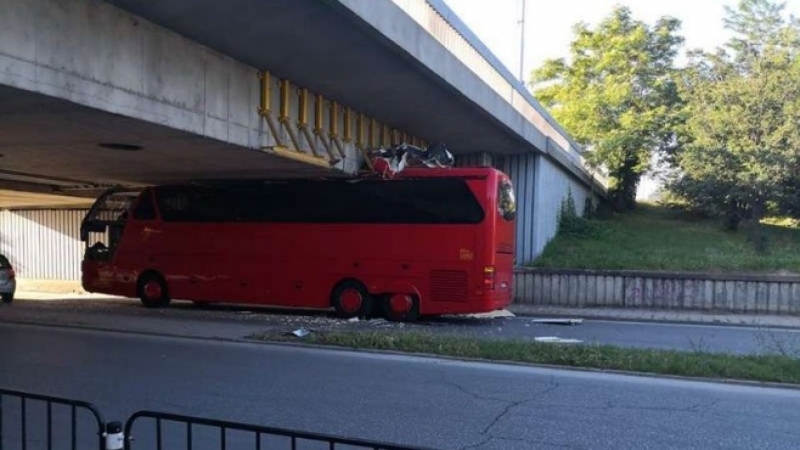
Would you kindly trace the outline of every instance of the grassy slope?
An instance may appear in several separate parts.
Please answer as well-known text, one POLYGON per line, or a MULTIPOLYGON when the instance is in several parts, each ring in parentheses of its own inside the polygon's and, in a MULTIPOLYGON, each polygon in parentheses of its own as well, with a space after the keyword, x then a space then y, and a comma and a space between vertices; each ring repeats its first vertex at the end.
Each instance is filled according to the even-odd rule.
POLYGON ((757 271, 772 272, 779 271, 800 272, 800 229, 774 225, 765 225, 769 237, 768 250, 762 254, 756 253, 754 245, 747 240, 749 233, 745 230, 734 233, 724 231, 718 222, 691 218, 684 214, 644 204, 639 210, 629 214, 618 215, 610 220, 591 221, 590 231, 582 234, 557 236, 533 265, 538 267, 559 268, 712 271, 757 271))

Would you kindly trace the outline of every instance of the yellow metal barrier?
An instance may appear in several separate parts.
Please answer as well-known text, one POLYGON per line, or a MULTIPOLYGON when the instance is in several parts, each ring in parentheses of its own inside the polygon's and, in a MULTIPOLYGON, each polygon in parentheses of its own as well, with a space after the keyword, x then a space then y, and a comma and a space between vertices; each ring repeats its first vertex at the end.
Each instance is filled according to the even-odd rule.
POLYGON ((272 78, 270 73, 265 70, 258 73, 260 89, 258 113, 266 123, 275 145, 262 149, 272 154, 289 159, 322 167, 329 168, 342 160, 346 156, 345 145, 350 144, 362 154, 367 165, 371 168, 371 162, 367 156, 369 149, 378 146, 387 146, 403 142, 424 142, 406 132, 402 132, 365 115, 357 112, 335 101, 329 101, 329 114, 327 125, 324 116, 326 99, 320 94, 310 93, 308 89, 294 87, 288 79, 279 79, 278 84, 278 112, 277 119, 272 113, 272 78), (292 124, 291 89, 297 89, 297 122, 292 124), (313 130, 309 126, 309 95, 314 95, 313 130), (353 133, 353 114, 357 114, 355 121, 355 137, 353 133), (318 144, 322 146, 324 152, 319 151, 318 144), (301 137, 305 142, 305 146, 301 145, 301 137), (340 116, 342 129, 340 134, 340 116), (340 115, 340 108, 344 113, 340 115))

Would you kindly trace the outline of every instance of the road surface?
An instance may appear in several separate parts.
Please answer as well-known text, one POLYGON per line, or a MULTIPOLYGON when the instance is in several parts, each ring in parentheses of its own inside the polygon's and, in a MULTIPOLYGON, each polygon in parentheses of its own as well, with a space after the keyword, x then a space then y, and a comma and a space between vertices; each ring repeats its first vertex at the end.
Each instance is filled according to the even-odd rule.
POLYGON ((587 320, 578 326, 557 326, 534 323, 531 317, 487 320, 463 319, 444 319, 423 322, 417 325, 363 322, 354 323, 330 318, 323 314, 286 314, 264 309, 228 307, 197 308, 187 303, 176 302, 174 306, 158 310, 144 308, 136 300, 71 300, 54 302, 38 301, 21 301, 5 307, 0 304, 0 321, 18 321, 48 324, 76 325, 96 328, 133 330, 203 337, 212 331, 214 336, 235 339, 261 331, 289 331, 301 327, 317 330, 373 330, 416 331, 456 334, 489 338, 534 339, 538 337, 556 337, 576 339, 586 342, 628 347, 652 348, 744 354, 773 353, 788 353, 800 356, 800 329, 762 328, 736 326, 587 320))
POLYGON ((800 439, 800 391, 501 365, 258 344, 224 342, 0 323, 0 383, 2 387, 76 398, 96 403, 108 418, 120 418, 135 410, 145 408, 414 445, 446 449, 566 449, 795 449, 800 439))

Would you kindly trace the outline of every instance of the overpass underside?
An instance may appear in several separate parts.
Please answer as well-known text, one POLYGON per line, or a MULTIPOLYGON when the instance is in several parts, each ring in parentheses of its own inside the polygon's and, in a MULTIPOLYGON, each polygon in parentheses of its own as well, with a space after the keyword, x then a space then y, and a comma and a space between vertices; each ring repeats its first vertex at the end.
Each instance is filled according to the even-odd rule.
POLYGON ((94 198, 105 188, 116 185, 134 186, 202 178, 226 178, 272 176, 312 176, 320 171, 317 166, 240 146, 169 127, 108 112, 69 101, 24 90, 0 86, 0 187, 17 194, 0 195, 0 201, 8 201, 2 206, 71 205, 86 198, 94 198), (72 199, 59 200, 53 196, 65 196, 72 199))
MULTIPOLYGON (((0 151, 0 187, 81 196, 95 195, 96 189, 115 184, 147 184, 200 178, 302 176, 340 171, 351 174, 364 164, 360 155, 365 147, 401 141, 444 140, 457 153, 487 151, 518 154, 522 141, 503 130, 502 125, 401 50, 338 1, 300 0, 238 1, 183 0, 147 1, 53 0, 0 0, 0 151)), ((403 13, 390 2, 383 2, 394 14, 403 13)))

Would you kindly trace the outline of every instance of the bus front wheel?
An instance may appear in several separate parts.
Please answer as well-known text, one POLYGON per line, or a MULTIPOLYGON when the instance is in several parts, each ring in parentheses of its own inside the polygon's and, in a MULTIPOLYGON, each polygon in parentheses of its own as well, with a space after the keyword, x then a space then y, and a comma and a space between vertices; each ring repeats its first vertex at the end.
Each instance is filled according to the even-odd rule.
POLYGON ((336 285, 331 294, 331 304, 335 309, 338 316, 344 318, 360 317, 365 318, 369 316, 371 312, 373 299, 366 288, 361 282, 354 280, 345 280, 336 285))
POLYGON ((149 308, 155 308, 167 306, 170 302, 166 282, 158 273, 150 272, 142 275, 139 280, 137 289, 139 297, 143 305, 149 308))

